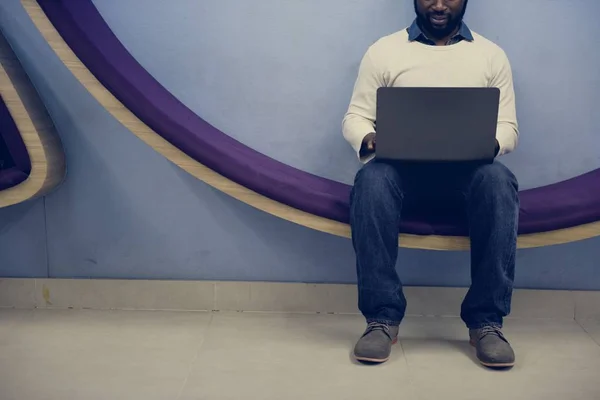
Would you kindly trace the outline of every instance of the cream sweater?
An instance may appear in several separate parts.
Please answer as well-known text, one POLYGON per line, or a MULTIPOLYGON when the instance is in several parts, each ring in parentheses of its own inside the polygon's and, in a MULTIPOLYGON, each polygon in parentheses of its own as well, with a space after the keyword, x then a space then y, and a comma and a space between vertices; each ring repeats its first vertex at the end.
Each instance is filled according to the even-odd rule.
MULTIPOLYGON (((474 41, 463 40, 456 44, 447 46, 432 46, 423 44, 417 41, 409 42, 406 29, 379 40, 369 48, 362 61, 349 108, 343 120, 343 135, 358 154, 365 136, 375 131, 376 107, 376 92, 379 87, 498 87, 501 93, 496 137, 500 145, 499 155, 507 154, 515 149, 518 141, 518 125, 516 115, 515 98, 511 68, 507 57, 502 49, 482 36, 473 32, 474 41)), ((374 157, 372 155, 360 160, 365 163, 374 157)), ((434 110, 431 117, 435 117, 434 110)))

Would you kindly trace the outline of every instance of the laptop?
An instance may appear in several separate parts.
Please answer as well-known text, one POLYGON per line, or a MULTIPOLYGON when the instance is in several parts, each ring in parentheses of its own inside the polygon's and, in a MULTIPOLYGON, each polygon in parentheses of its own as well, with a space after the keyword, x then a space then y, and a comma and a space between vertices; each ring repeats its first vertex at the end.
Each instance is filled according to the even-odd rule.
POLYGON ((500 89, 496 88, 424 88, 404 87, 400 88, 384 87, 377 91, 377 114, 376 118, 377 138, 376 159, 411 162, 450 162, 473 161, 492 161, 495 156, 495 141, 499 108, 500 89))

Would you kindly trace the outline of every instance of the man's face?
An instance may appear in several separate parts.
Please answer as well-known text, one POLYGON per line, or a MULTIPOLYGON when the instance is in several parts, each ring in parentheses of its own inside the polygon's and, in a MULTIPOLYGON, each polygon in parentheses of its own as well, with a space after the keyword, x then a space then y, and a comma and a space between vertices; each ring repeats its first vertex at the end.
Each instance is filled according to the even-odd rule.
POLYGON ((468 0, 415 0, 415 10, 417 15, 417 19, 420 25, 428 34, 433 36, 433 39, 443 39, 450 35, 461 23, 466 10, 468 0))

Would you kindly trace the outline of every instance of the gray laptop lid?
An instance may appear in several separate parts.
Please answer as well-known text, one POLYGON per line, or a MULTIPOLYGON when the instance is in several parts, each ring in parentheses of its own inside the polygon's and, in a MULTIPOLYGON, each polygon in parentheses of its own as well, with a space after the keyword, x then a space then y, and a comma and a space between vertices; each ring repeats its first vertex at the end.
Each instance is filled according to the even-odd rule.
POLYGON ((377 91, 377 118, 376 122, 377 140, 377 158, 401 161, 466 161, 493 160, 495 153, 495 140, 499 107, 500 90, 496 88, 392 88, 384 87, 377 91))

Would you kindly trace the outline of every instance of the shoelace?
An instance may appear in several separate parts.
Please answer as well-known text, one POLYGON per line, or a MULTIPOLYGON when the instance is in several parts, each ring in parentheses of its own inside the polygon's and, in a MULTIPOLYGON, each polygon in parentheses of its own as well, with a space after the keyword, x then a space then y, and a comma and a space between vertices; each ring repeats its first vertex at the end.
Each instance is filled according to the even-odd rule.
POLYGON ((374 322, 370 322, 372 323, 369 323, 365 332, 362 336, 365 336, 370 333, 378 330, 383 331, 391 340, 391 335, 390 331, 389 326, 386 325, 382 323, 374 322))
POLYGON ((485 336, 492 335, 497 336, 501 339, 506 342, 508 342, 507 340, 504 336, 500 328, 492 326, 487 326, 478 330, 478 340, 482 340, 485 336))

